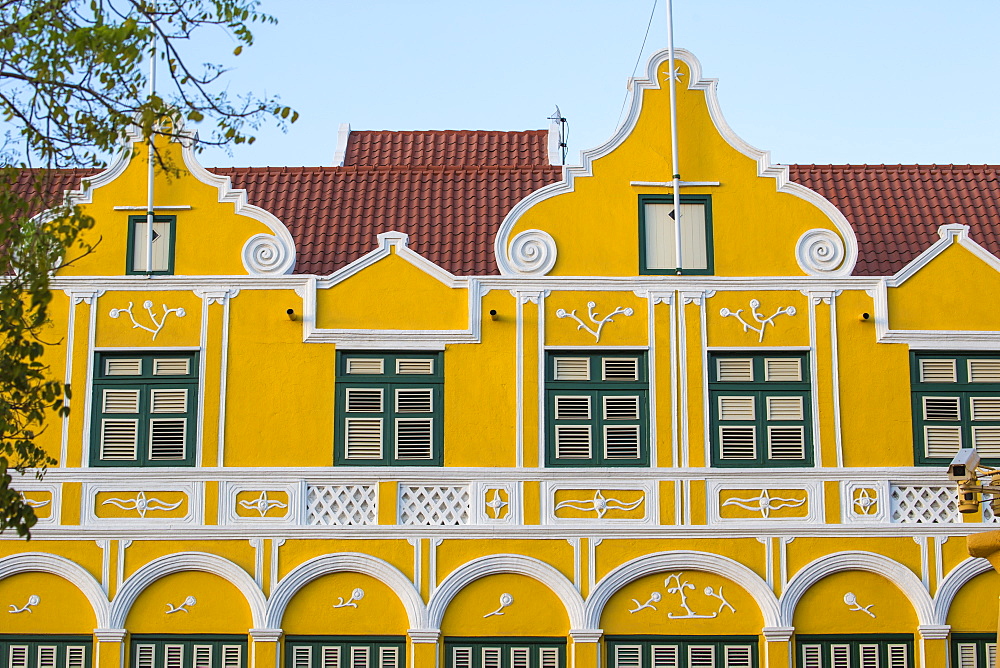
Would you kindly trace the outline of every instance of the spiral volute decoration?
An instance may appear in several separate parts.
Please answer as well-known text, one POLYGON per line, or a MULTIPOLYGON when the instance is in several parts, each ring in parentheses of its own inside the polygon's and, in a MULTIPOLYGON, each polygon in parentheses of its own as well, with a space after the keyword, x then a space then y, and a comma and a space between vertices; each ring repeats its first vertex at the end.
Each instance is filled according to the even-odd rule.
POLYGON ((825 275, 836 271, 842 267, 846 254, 844 244, 840 236, 831 230, 819 228, 807 231, 799 238, 796 248, 796 259, 801 269, 811 275, 825 275))
POLYGON ((536 275, 545 275, 552 269, 556 261, 557 251, 554 239, 547 233, 541 230, 526 230, 516 235, 512 240, 509 247, 509 257, 511 265, 519 274, 536 275))
POLYGON ((252 274, 261 275, 281 275, 289 272, 293 261, 292 252, 280 238, 267 234, 259 234, 250 238, 243 247, 242 255, 245 268, 252 274))

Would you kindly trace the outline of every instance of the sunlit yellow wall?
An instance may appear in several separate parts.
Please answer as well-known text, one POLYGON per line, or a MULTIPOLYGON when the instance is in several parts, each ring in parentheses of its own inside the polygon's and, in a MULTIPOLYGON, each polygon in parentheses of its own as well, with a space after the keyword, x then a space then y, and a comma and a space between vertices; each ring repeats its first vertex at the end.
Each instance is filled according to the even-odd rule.
POLYGON ((368 575, 356 573, 337 573, 323 576, 312 581, 296 593, 286 608, 282 627, 289 635, 404 635, 409 627, 405 610, 397 595, 390 587, 368 575))
POLYGON ((234 585, 217 575, 202 572, 188 571, 168 575, 158 579, 143 590, 130 609, 126 622, 127 628, 133 633, 160 633, 179 634, 200 633, 245 634, 252 624, 249 606, 244 596, 234 585), (195 603, 186 607, 186 612, 169 613, 170 607, 176 608, 184 604, 189 596, 195 598, 195 603))
POLYGON ((795 612, 794 622, 797 633, 810 634, 912 633, 918 622, 912 604, 897 587, 880 575, 866 572, 853 571, 832 574, 812 585, 801 598, 795 612), (872 605, 870 611, 876 616, 852 608, 872 605), (848 594, 854 594, 855 605, 847 604, 848 594))
POLYGON ((96 624, 94 612, 91 604, 77 586, 56 575, 45 573, 21 573, 0 580, 0 599, 5 607, 0 633, 30 634, 45 633, 90 634, 96 624), (37 598, 37 604, 31 605, 32 597, 37 598), (25 609, 23 612, 12 612, 12 609, 25 609))
POLYGON ((522 575, 500 574, 484 577, 474 581, 462 589, 450 603, 441 626, 442 633, 446 636, 566 636, 569 630, 569 621, 563 604, 553 592, 540 582, 522 575), (501 609, 501 598, 502 594, 509 594, 513 600, 511 604, 501 609), (501 615, 490 615, 495 611, 501 611, 501 615))

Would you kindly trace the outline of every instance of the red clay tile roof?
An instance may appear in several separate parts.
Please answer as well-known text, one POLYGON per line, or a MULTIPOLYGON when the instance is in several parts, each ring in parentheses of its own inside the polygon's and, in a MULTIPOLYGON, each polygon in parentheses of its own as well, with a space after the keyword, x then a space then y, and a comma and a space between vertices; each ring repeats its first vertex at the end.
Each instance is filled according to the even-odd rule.
POLYGON ((548 166, 548 132, 544 130, 522 131, 350 131, 343 166, 390 167, 411 167, 434 166, 468 167, 488 165, 501 166, 525 165, 548 166))
POLYGON ((859 256, 854 275, 890 275, 898 271, 938 239, 937 229, 940 225, 954 223, 970 225, 969 236, 995 255, 1000 256, 1000 165, 789 165, 791 180, 813 189, 831 201, 846 217, 856 232, 859 246, 859 256))

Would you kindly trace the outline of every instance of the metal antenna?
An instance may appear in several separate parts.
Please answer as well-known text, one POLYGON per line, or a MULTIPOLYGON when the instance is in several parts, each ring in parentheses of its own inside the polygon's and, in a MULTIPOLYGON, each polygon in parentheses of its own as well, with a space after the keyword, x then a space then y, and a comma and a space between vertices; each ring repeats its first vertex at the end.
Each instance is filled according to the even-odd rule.
POLYGON ((559 124, 559 139, 558 146, 561 158, 561 164, 565 166, 568 149, 568 122, 566 118, 562 116, 561 112, 557 104, 555 110, 551 116, 547 117, 548 120, 559 124))

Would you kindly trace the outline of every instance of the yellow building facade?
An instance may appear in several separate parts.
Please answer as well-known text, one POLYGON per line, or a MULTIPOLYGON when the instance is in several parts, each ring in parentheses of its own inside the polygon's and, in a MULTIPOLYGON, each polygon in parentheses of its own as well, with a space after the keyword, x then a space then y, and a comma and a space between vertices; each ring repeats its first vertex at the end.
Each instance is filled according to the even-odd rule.
POLYGON ((162 146, 184 173, 157 176, 152 271, 146 271, 146 154, 138 143, 72 195, 98 223, 86 235, 97 248, 54 278, 52 372, 74 388, 70 417, 51 423, 41 440, 59 464, 38 481, 29 475, 16 482, 40 518, 29 543, 4 535, 0 548, 0 661, 11 668, 237 668, 242 666, 304 668, 988 668, 995 652, 998 580, 985 560, 967 557, 964 536, 994 526, 992 513, 961 515, 944 467, 958 448, 975 446, 987 460, 1000 455, 1000 325, 981 297, 1000 287, 1000 260, 971 238, 967 225, 941 225, 938 239, 891 276, 858 275, 859 234, 840 210, 731 132, 695 57, 680 51, 676 75, 682 181, 680 263, 675 246, 666 53, 652 57, 645 77, 633 80, 630 113, 612 138, 506 212, 493 243, 498 274, 455 275, 410 248, 410 239, 386 219, 364 255, 329 275, 295 273, 299 248, 284 222, 199 165, 186 141, 162 146))

